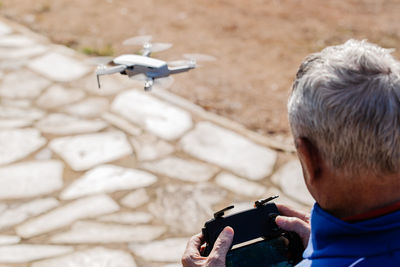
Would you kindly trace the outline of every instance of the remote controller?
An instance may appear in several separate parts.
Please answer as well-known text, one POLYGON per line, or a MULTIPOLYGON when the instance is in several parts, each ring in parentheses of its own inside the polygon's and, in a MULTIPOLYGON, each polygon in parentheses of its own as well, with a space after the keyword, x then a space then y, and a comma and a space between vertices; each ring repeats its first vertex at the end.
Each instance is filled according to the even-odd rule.
POLYGON ((276 196, 265 199, 256 201, 255 208, 230 215, 224 216, 225 211, 232 209, 235 206, 230 206, 219 211, 214 214, 214 218, 206 222, 202 232, 205 240, 206 246, 202 254, 204 256, 208 256, 212 249, 216 240, 220 233, 227 225, 234 229, 234 237, 231 248, 236 245, 259 238, 266 240, 270 240, 283 237, 289 240, 288 245, 285 249, 285 255, 288 254, 288 262, 295 264, 302 259, 302 253, 304 250, 300 237, 296 234, 292 232, 288 232, 281 229, 275 224, 275 218, 280 214, 275 204, 270 201, 278 197, 276 196))

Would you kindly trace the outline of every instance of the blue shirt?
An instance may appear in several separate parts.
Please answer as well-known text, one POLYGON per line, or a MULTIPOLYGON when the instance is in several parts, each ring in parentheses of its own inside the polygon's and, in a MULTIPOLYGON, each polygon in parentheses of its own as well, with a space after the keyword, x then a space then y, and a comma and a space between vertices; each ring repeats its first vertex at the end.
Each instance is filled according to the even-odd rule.
POLYGON ((312 210, 311 217, 311 233, 308 245, 303 254, 304 260, 295 266, 302 267, 310 266, 314 267, 323 266, 332 266, 336 267, 347 266, 351 267, 380 266, 384 267, 391 266, 400 266, 400 211, 393 212, 376 218, 353 223, 348 223, 333 216, 322 210, 318 204, 315 204, 312 210))

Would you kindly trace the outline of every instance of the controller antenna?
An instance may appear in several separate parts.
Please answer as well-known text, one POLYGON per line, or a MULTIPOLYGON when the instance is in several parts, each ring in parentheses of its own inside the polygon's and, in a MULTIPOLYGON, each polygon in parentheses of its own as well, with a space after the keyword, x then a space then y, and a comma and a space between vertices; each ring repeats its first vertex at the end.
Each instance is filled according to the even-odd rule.
POLYGON ((220 218, 224 215, 225 211, 229 210, 234 208, 234 205, 230 205, 232 206, 229 206, 215 213, 214 212, 214 217, 215 219, 220 218))
POLYGON ((268 202, 273 200, 279 197, 280 196, 277 195, 264 199, 257 200, 254 205, 254 207, 260 207, 267 203, 268 202))

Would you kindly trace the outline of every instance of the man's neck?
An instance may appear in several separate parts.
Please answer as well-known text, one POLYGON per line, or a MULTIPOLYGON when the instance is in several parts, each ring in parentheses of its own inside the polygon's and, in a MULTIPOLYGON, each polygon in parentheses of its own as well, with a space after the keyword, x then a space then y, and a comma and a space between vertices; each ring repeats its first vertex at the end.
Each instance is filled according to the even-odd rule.
POLYGON ((377 218, 400 210, 400 201, 393 204, 380 208, 376 209, 363 213, 355 215, 342 218, 341 217, 342 220, 347 222, 352 223, 358 222, 371 219, 377 218))
POLYGON ((328 185, 328 183, 321 185, 321 203, 317 198, 317 201, 321 207, 336 217, 341 218, 353 216, 370 212, 390 206, 396 203, 400 202, 400 176, 397 174, 392 174, 378 177, 370 175, 365 175, 357 177, 347 177, 341 176, 331 177, 332 179, 328 185))

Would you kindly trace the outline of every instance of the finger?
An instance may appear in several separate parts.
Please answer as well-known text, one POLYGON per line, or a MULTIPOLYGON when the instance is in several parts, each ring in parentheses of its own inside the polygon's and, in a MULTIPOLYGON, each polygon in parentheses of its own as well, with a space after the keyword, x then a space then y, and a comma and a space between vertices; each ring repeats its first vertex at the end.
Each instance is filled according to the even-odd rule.
POLYGON ((197 266, 198 263, 206 260, 206 258, 201 256, 199 250, 203 242, 203 236, 200 232, 199 234, 192 236, 188 242, 184 253, 181 260, 183 266, 186 267, 193 266, 197 266))
POLYGON ((310 234, 311 229, 309 224, 300 219, 295 217, 277 216, 275 220, 275 221, 278 226, 284 230, 293 232, 297 233, 300 237, 303 243, 304 247, 308 247, 307 246, 309 240, 310 234))
POLYGON ((310 214, 304 212, 298 211, 291 207, 281 204, 276 204, 277 207, 281 215, 283 215, 289 217, 296 217, 308 223, 310 219, 310 214))
POLYGON ((228 226, 223 229, 223 230, 218 237, 211 252, 209 256, 210 260, 215 263, 215 266, 219 266, 219 264, 225 264, 225 261, 226 255, 229 250, 233 240, 234 232, 232 228, 228 226))
POLYGON ((200 248, 203 243, 203 237, 202 232, 191 237, 187 244, 186 248, 186 252, 189 252, 189 254, 197 256, 198 255, 200 255, 200 248))

